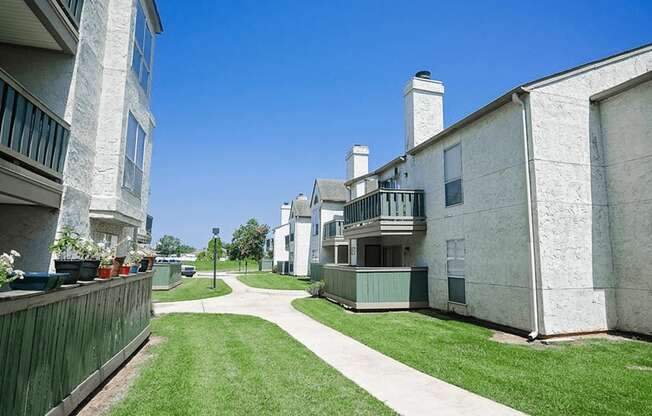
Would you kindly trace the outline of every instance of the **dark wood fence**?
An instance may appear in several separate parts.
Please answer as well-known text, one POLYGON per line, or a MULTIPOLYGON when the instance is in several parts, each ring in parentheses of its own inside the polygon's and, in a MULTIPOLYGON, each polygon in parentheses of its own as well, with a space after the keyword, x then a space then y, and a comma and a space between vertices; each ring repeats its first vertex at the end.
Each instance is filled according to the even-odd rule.
POLYGON ((25 415, 41 416, 46 414, 67 415, 128 358, 149 336, 151 304, 152 273, 141 273, 124 278, 117 278, 107 281, 97 281, 81 286, 61 289, 46 293, 21 291, 0 292, 0 415, 20 416, 25 415))

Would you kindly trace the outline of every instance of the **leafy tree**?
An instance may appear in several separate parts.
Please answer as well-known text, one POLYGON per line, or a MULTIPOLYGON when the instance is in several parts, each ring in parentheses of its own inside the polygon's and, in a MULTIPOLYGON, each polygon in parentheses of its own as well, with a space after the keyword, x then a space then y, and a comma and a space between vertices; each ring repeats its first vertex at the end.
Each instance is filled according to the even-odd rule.
POLYGON ((195 251, 195 248, 189 245, 184 244, 180 244, 178 248, 177 254, 186 254, 191 253, 195 251))
POLYGON ((158 242, 156 246, 156 250, 159 254, 164 256, 168 256, 179 253, 179 248, 181 245, 180 239, 170 235, 164 235, 158 242))
POLYGON ((257 220, 252 218, 245 224, 240 226, 233 234, 233 239, 231 244, 230 257, 233 256, 235 260, 245 261, 245 271, 247 271, 248 259, 253 259, 259 262, 264 255, 264 244, 269 230, 269 226, 264 224, 259 224, 257 220))
MULTIPOLYGON (((206 251, 206 257, 211 260, 213 259, 214 247, 215 243, 215 239, 212 238, 208 243, 208 245, 206 251)), ((221 238, 217 237, 217 256, 218 260, 221 258, 224 252, 223 245, 221 238)))

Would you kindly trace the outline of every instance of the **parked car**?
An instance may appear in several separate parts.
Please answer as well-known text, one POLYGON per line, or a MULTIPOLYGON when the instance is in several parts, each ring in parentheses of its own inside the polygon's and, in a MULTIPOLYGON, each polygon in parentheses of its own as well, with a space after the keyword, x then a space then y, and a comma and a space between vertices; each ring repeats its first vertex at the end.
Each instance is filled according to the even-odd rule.
POLYGON ((195 266, 191 265, 182 265, 181 268, 181 274, 184 276, 189 277, 193 277, 196 272, 195 266))

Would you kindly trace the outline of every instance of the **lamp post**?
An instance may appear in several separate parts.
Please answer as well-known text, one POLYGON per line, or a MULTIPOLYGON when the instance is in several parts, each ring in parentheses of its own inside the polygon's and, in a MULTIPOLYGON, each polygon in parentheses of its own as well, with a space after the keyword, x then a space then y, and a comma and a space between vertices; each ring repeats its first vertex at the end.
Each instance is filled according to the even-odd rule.
POLYGON ((214 245, 213 250, 213 290, 217 289, 216 288, 216 280, 217 258, 217 240, 219 235, 220 229, 218 228, 213 228, 213 241, 214 245))

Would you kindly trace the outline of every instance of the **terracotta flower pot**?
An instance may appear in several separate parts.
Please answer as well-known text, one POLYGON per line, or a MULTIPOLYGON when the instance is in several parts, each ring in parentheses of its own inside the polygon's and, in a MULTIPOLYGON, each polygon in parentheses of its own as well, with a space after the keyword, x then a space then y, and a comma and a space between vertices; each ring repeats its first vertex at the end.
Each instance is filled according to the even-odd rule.
POLYGON ((113 260, 113 264, 111 273, 111 277, 115 277, 119 275, 120 271, 121 268, 125 260, 125 257, 115 257, 113 260))
POLYGON ((111 266, 103 266, 98 269, 99 278, 102 279, 110 279, 112 276, 112 271, 113 267, 111 266))
POLYGON ((131 266, 129 265, 122 265, 120 268, 119 276, 126 276, 130 274, 131 266))

